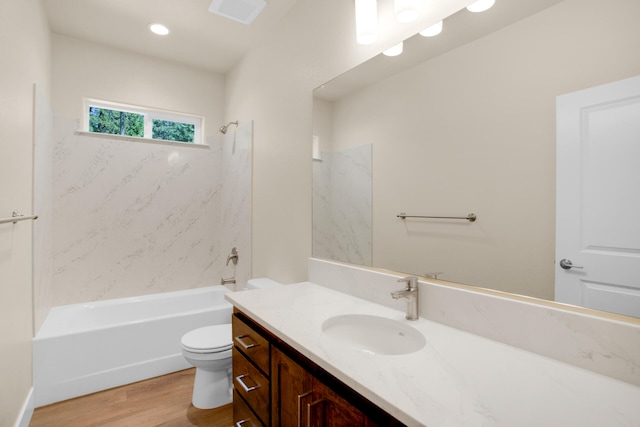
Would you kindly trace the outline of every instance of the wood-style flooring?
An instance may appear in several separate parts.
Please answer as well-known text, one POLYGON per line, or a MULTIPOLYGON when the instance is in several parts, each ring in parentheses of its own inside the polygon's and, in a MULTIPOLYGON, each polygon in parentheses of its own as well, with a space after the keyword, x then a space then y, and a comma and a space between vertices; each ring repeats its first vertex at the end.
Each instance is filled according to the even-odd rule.
POLYGON ((110 427, 172 427, 193 426, 228 427, 233 425, 231 404, 209 410, 196 409, 191 403, 191 398, 195 373, 195 368, 174 373, 128 385, 56 403, 35 409, 29 427, 87 427, 91 426, 110 427))

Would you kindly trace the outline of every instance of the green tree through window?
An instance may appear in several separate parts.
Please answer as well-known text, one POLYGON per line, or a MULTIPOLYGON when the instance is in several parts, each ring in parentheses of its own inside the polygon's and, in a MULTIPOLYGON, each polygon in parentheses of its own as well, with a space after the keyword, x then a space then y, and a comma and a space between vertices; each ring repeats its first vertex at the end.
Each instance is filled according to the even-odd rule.
POLYGON ((191 124, 177 122, 164 120, 159 120, 153 119, 152 138, 155 139, 193 143, 194 141, 194 134, 195 126, 191 124))
POLYGON ((91 132, 112 134, 139 137, 144 137, 144 115, 140 114, 94 107, 89 107, 89 131, 91 132))

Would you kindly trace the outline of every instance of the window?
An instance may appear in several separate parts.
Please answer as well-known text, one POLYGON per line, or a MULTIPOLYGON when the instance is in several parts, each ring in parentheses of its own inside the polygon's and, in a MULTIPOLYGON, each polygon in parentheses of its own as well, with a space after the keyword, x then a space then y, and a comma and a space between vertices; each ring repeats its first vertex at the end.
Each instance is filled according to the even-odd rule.
POLYGON ((90 106, 89 109, 89 132, 113 134, 129 136, 144 137, 144 115, 135 113, 108 109, 90 106))
POLYGON ((126 137, 136 137, 154 140, 177 142, 192 144, 203 144, 202 135, 204 118, 197 116, 146 108, 91 99, 85 99, 84 109, 85 113, 85 131, 92 133, 119 135, 126 137))

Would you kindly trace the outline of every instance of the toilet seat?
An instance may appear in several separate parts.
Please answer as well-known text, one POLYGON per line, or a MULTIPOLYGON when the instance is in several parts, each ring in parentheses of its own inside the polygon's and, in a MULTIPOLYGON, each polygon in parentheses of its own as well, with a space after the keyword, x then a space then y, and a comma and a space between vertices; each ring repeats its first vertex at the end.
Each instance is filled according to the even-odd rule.
POLYGON ((184 350, 194 353, 217 353, 229 350, 233 347, 231 324, 222 324, 204 327, 193 330, 185 334, 181 340, 181 345, 184 350))

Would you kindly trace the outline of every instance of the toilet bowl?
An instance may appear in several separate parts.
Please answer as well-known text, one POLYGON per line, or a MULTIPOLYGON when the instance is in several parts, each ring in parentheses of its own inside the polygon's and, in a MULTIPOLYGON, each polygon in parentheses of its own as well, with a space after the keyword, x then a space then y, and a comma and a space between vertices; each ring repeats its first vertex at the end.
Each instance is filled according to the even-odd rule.
POLYGON ((232 399, 232 384, 231 379, 232 357, 232 339, 231 324, 222 324, 199 328, 186 333, 181 340, 182 354, 189 363, 196 367, 196 372, 192 398, 192 402, 195 407, 202 409, 212 409, 230 403, 232 399))
MULTIPOLYGON (((196 367, 196 371, 192 399, 192 403, 196 408, 205 409, 210 409, 231 403, 233 383, 231 375, 232 367, 232 331, 231 324, 222 324, 199 328, 186 333, 181 340, 182 354, 189 363, 196 367)), ((259 289, 282 285, 280 283, 266 278, 247 280, 247 289, 259 289)))

